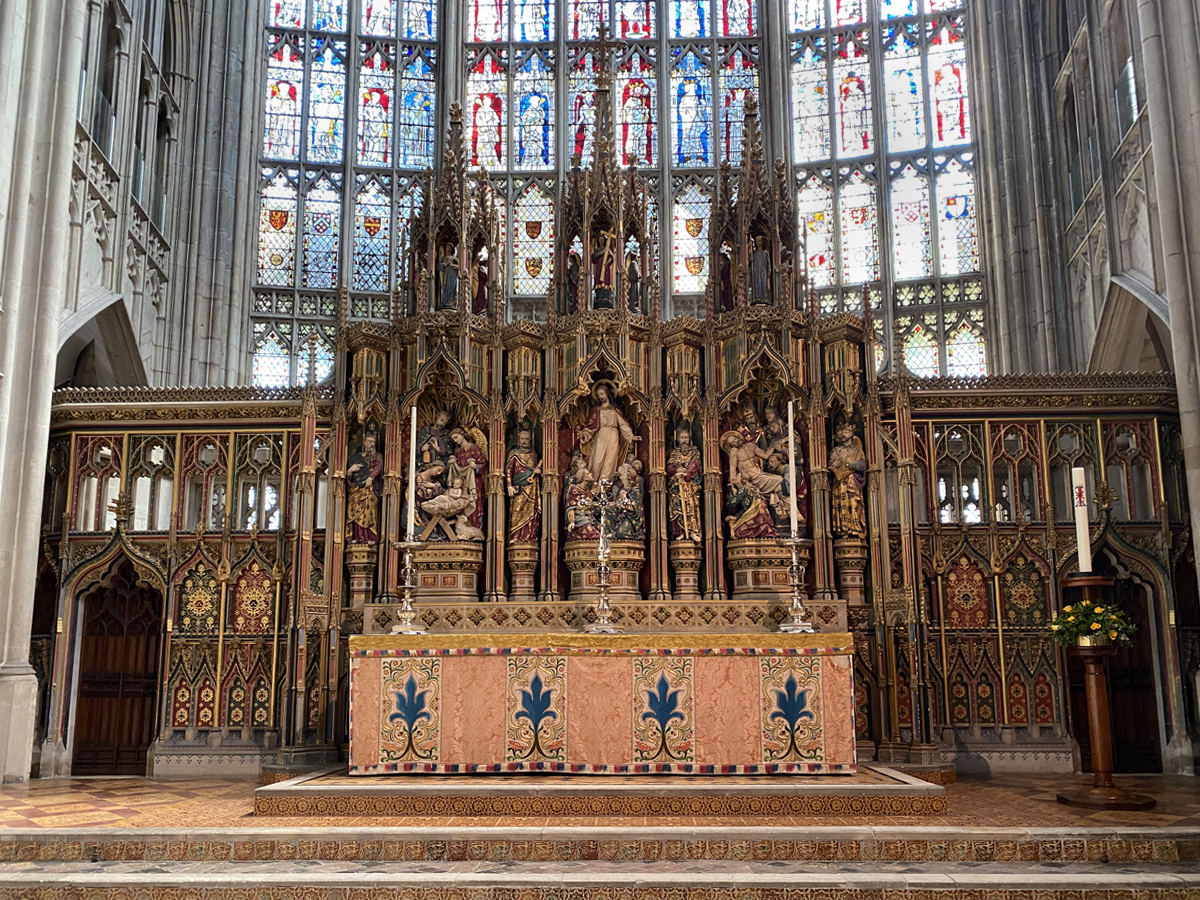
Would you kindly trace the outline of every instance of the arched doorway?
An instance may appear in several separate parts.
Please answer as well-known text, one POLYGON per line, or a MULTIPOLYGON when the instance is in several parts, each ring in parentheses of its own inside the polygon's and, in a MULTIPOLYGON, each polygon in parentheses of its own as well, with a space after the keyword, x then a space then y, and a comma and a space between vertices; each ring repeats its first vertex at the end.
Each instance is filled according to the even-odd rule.
POLYGON ((88 592, 83 601, 78 694, 75 709, 73 775, 144 775, 148 752, 153 736, 163 605, 162 593, 139 583, 132 565, 127 559, 118 563, 106 580, 88 592))
MULTIPOLYGON (((1114 586, 1106 590, 1106 601, 1118 605, 1137 627, 1131 647, 1118 647, 1115 657, 1108 659, 1107 668, 1111 716, 1114 770, 1118 773, 1162 773, 1162 734, 1154 648, 1155 630, 1150 611, 1153 596, 1152 587, 1118 566, 1106 550, 1095 557, 1095 572, 1116 578, 1114 586)), ((1068 661, 1074 735, 1079 744, 1082 771, 1091 772, 1091 752, 1082 661, 1071 654, 1068 661)))

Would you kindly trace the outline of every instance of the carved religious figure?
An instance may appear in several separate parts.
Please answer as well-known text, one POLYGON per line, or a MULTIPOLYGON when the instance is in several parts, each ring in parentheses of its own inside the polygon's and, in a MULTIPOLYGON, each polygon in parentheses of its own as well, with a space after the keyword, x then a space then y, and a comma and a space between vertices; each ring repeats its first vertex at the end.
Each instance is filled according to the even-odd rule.
POLYGON ((631 251, 626 254, 625 275, 627 290, 627 302, 629 310, 636 313, 641 310, 641 282, 640 269, 636 253, 631 251))
POLYGON ((455 533, 458 540, 483 540, 484 504, 484 479, 487 469, 486 439, 480 430, 455 427, 449 434, 455 449, 448 463, 448 482, 453 483, 461 480, 470 503, 460 521, 456 523, 455 533))
POLYGON ((378 504, 382 494, 383 457, 376 451, 376 436, 369 432, 364 435, 361 451, 349 457, 346 473, 348 482, 347 495, 347 519, 350 526, 350 542, 356 544, 378 544, 378 504))
POLYGON ((442 246, 437 264, 437 270, 439 281, 438 310, 456 310, 459 306, 459 293, 460 269, 456 251, 451 245, 447 244, 442 246))
POLYGON ((422 429, 418 434, 417 443, 419 456, 422 464, 426 465, 436 462, 445 465, 448 461, 451 451, 448 426, 450 419, 450 415, 448 411, 441 409, 436 413, 433 423, 422 429))
POLYGON ((566 295, 564 306, 565 310, 568 314, 578 311, 579 286, 581 277, 581 264, 579 254, 573 250, 568 254, 568 259, 565 286, 566 295))
POLYGON ((701 528, 699 498, 701 489, 702 469, 699 451, 693 444, 690 429, 680 427, 676 432, 676 443, 667 461, 666 472, 669 478, 668 491, 670 531, 672 539, 697 542, 701 541, 701 528))
POLYGON ((718 286, 720 311, 729 311, 734 308, 733 271, 733 264, 728 246, 722 246, 718 258, 718 286))
POLYGON ((570 471, 567 477, 564 495, 564 517, 568 538, 572 540, 584 540, 597 539, 599 535, 599 521, 590 507, 594 494, 595 479, 582 456, 577 454, 573 457, 570 471))
POLYGON ((612 522, 612 538, 618 540, 641 541, 645 539, 644 506, 643 502, 645 481, 643 476, 644 466, 631 450, 623 463, 618 469, 614 486, 616 499, 628 503, 625 511, 612 522))
POLYGON ((855 432, 854 426, 844 421, 835 428, 835 445, 830 451, 828 468, 832 478, 831 483, 832 505, 831 530, 835 537, 865 538, 867 534, 863 489, 865 483, 866 457, 861 440, 855 432))
POLYGON ((756 239, 752 260, 752 301, 757 304, 769 303, 771 298, 770 284, 772 271, 771 254, 764 237, 760 235, 756 239))
POLYGON ((537 542, 540 532, 541 510, 540 478, 542 471, 538 454, 533 447, 533 439, 530 431, 522 430, 518 433, 517 446, 510 450, 505 470, 507 494, 510 499, 509 530, 509 541, 514 544, 537 542))
POLYGON ((764 432, 755 409, 752 405, 748 404, 743 409, 741 424, 737 426, 735 430, 741 437, 745 443, 758 445, 765 450, 766 444, 764 437, 764 432))
POLYGON ((473 274, 472 295, 472 312, 476 314, 485 313, 488 309, 488 297, 490 274, 487 247, 482 247, 478 256, 473 274))
POLYGON ((604 231, 592 253, 593 293, 593 309, 614 309, 614 291, 617 247, 615 234, 611 231, 604 231))
POLYGON ((628 422, 613 402, 609 385, 603 381, 594 386, 592 394, 594 404, 587 426, 578 432, 579 446, 588 448, 587 468, 596 481, 614 480, 618 467, 625 458, 634 443, 641 439, 635 436, 628 422))
POLYGON ((726 519, 732 539, 777 538, 778 534, 770 504, 772 494, 778 495, 783 479, 779 476, 772 476, 762 471, 761 463, 766 454, 756 443, 748 443, 738 431, 728 431, 721 437, 721 446, 729 458, 729 472, 726 505, 726 519))

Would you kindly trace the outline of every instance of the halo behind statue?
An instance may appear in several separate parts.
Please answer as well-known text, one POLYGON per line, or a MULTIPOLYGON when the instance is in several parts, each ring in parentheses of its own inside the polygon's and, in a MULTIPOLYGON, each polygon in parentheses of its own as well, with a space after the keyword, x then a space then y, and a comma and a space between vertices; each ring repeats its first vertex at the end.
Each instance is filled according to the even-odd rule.
POLYGON ((616 402, 618 395, 616 385, 611 379, 598 379, 593 384, 590 391, 590 395, 593 403, 599 404, 600 402, 597 396, 598 389, 601 385, 605 386, 608 391, 610 402, 616 402))

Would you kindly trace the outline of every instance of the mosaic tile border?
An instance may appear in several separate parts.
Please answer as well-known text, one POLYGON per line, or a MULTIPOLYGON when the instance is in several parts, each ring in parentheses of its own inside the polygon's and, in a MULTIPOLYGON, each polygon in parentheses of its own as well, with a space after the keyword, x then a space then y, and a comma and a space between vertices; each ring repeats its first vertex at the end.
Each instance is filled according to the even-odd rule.
POLYGON ((1091 878, 1087 889, 1058 885, 1034 890, 1005 888, 992 885, 985 887, 910 888, 898 887, 802 887, 786 888, 749 886, 733 888, 711 887, 594 887, 536 886, 488 887, 413 885, 399 887, 374 883, 369 886, 305 886, 290 884, 266 884, 254 887, 212 887, 187 885, 120 887, 73 885, 0 888, 0 900, 127 900, 277 900, 437 900, 815 900, 991 900, 1140 900, 1200 900, 1200 889, 1179 883, 1178 887, 1152 886, 1138 889, 1096 888, 1091 878))
POLYGON ((630 774, 745 775, 780 774, 833 775, 855 775, 858 770, 857 764, 797 763, 772 763, 760 765, 709 765, 689 763, 579 764, 545 761, 486 764, 449 764, 412 762, 371 765, 349 765, 348 774, 368 776, 408 773, 444 774, 507 773, 543 772, 577 774, 630 774))
POLYGON ((1010 838, 916 838, 896 837, 775 840, 766 838, 730 837, 719 839, 639 839, 635 837, 580 839, 541 836, 533 838, 419 838, 413 829, 410 839, 344 839, 329 830, 306 836, 279 836, 265 832, 229 838, 210 833, 169 839, 150 831, 139 837, 98 835, 85 838, 0 834, 0 862, 97 860, 114 861, 267 861, 272 860, 540 862, 601 860, 634 862, 722 860, 769 862, 1062 862, 1155 863, 1200 862, 1200 831, 1163 839, 1092 837, 1078 831, 1072 838, 1041 839, 1022 831, 1010 838))
POLYGON ((638 817, 689 816, 694 817, 798 816, 934 816, 947 814, 947 799, 943 796, 826 796, 798 795, 752 796, 500 796, 325 796, 255 796, 254 816, 333 816, 578 817, 601 816, 638 817))

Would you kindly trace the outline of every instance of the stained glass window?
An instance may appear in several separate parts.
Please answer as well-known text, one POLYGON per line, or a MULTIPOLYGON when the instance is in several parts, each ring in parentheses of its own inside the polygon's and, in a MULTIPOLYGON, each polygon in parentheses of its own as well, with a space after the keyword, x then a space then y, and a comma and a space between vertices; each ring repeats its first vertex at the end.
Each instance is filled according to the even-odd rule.
MULTIPOLYGON (((318 340, 316 341, 314 367, 315 382, 319 384, 327 379, 332 374, 334 363, 334 353, 331 341, 321 333, 322 329, 318 329, 318 340)), ((302 386, 308 383, 308 331, 303 331, 297 345, 297 372, 296 381, 298 385, 302 386)))
POLYGON ((595 63, 592 52, 584 52, 578 55, 570 67, 568 106, 570 143, 568 165, 578 158, 581 166, 586 166, 590 160, 595 138, 596 102, 596 82, 595 63))
POLYGON ((947 340, 947 373, 952 377, 977 377, 987 375, 986 354, 986 345, 980 332, 968 322, 962 321, 947 340))
POLYGON ((867 0, 831 0, 833 8, 833 24, 837 26, 861 24, 867 21, 868 13, 867 0))
POLYGON ((362 34, 383 37, 394 37, 395 33, 397 0, 362 0, 360 30, 362 34))
POLYGON ((272 388, 287 387, 290 382, 290 354, 283 340, 273 328, 264 334, 256 344, 252 372, 252 382, 255 387, 272 388))
POLYGON ((496 42, 507 39, 507 24, 508 0, 467 0, 467 40, 471 42, 496 42))
POLYGON ((617 27, 617 36, 624 40, 643 40, 655 38, 657 32, 657 0, 615 0, 617 27))
POLYGON ((732 37, 753 36, 757 31, 757 10, 755 0, 715 0, 719 10, 719 36, 724 37, 732 37))
MULTIPOLYGON (((949 337, 960 321, 969 321, 979 340, 973 347, 986 347, 986 299, 981 276, 966 44, 965 0, 787 0, 791 70, 792 150, 796 168, 797 209, 809 285, 819 293, 822 313, 859 309, 862 283, 870 284, 872 293, 892 299, 882 307, 885 320, 898 318, 893 308, 905 309, 909 323, 901 340, 917 355, 908 361, 912 371, 930 375, 949 371, 949 337)), ((885 344, 892 345, 891 327, 882 328, 885 344)), ((886 348, 884 364, 890 364, 893 352, 886 348)))
POLYGON ((468 104, 465 109, 464 127, 467 138, 469 158, 472 166, 494 170, 504 168, 507 157, 505 136, 507 123, 508 82, 506 66, 496 54, 489 52, 481 55, 470 68, 467 81, 468 104))
POLYGON ((885 19, 897 18, 917 15, 920 11, 920 5, 919 0, 881 0, 881 17, 885 19))
POLYGON ((937 178, 940 245, 942 274, 947 275, 957 275, 977 271, 979 267, 977 225, 975 209, 974 173, 956 158, 948 161, 937 178))
POLYGON ((514 294, 526 296, 546 296, 549 292, 553 269, 554 235, 554 210, 552 198, 536 185, 530 185, 514 204, 513 265, 514 294))
POLYGON ((934 145, 940 147, 969 142, 971 138, 968 97, 965 71, 966 65, 961 19, 952 19, 950 24, 935 25, 929 41, 929 89, 932 100, 932 125, 934 145))
POLYGON ((671 36, 675 38, 704 38, 709 36, 711 15, 710 0, 669 0, 669 25, 671 36))
POLYGON ((353 289, 376 292, 386 292, 389 288, 388 278, 391 225, 391 193, 387 183, 373 177, 360 176, 360 186, 355 202, 353 278, 353 289))
POLYGON ((822 37, 810 37, 797 44, 792 66, 792 118, 794 159, 798 163, 815 161, 828 157, 830 152, 829 127, 829 88, 825 50, 826 40, 822 37))
POLYGON ((274 286, 289 286, 293 284, 295 275, 297 184, 298 172, 265 170, 264 175, 267 180, 263 185, 259 229, 258 280, 260 284, 274 286))
POLYGON ((437 0, 403 0, 400 33, 401 39, 413 41, 434 41, 437 36, 437 0))
POLYGON ((311 162, 330 163, 336 164, 342 162, 345 109, 345 43, 325 38, 317 38, 312 41, 311 77, 309 94, 307 159, 311 162))
POLYGON ((403 47, 402 52, 403 65, 400 81, 400 108, 397 122, 399 133, 397 158, 401 168, 422 169, 433 166, 437 147, 437 126, 435 114, 434 50, 411 47, 403 47))
POLYGON ((932 271, 929 192, 928 179, 911 165, 904 167, 899 176, 894 178, 891 185, 892 235, 895 277, 899 280, 914 279, 928 277, 932 271))
POLYGON ((722 158, 727 159, 735 166, 741 163, 744 140, 744 104, 748 95, 758 99, 758 71, 756 59, 749 51, 740 46, 736 46, 723 60, 721 71, 721 143, 722 158))
POLYGON ((709 167, 712 163, 712 135, 711 78, 707 61, 694 51, 683 52, 677 51, 678 58, 674 64, 671 81, 672 97, 672 123, 674 155, 674 165, 681 167, 709 167))
POLYGON ((811 31, 824 28, 826 24, 826 7, 828 0, 790 0, 791 16, 791 31, 796 32, 811 31))
POLYGON ((304 26, 304 7, 303 0, 269 0, 268 22, 271 27, 288 28, 299 28, 304 26))
POLYGON ((845 284, 859 284, 876 280, 879 275, 879 258, 876 191, 875 186, 861 171, 855 171, 840 189, 841 224, 842 279, 845 284))
POLYGON ((618 137, 622 164, 656 165, 658 161, 657 144, 657 80, 652 62, 639 51, 629 53, 619 69, 615 98, 618 105, 618 137))
POLYGON ((298 160, 300 153, 300 139, 304 90, 304 68, 303 55, 296 46, 296 37, 280 36, 270 51, 268 61, 263 156, 268 159, 281 160, 298 160))
POLYGON ((567 5, 566 34, 568 41, 590 40, 598 37, 601 24, 608 26, 608 0, 568 0, 567 5))
POLYGON ((554 37, 555 0, 513 0, 515 7, 513 15, 513 41, 521 43, 551 41, 554 37))
POLYGON ((359 79, 358 161, 360 165, 377 166, 391 165, 392 139, 391 127, 393 114, 394 66, 391 47, 387 45, 366 46, 362 61, 359 79))
POLYGON ((338 264, 340 231, 341 199, 340 192, 340 175, 336 173, 326 173, 320 175, 309 185, 305 196, 303 249, 303 286, 313 288, 337 288, 339 276, 338 264))
POLYGON ((810 286, 817 288, 829 287, 836 283, 836 263, 834 193, 832 188, 814 175, 806 181, 797 196, 797 206, 801 228, 801 239, 807 265, 807 270, 810 286))
POLYGON ((709 266, 709 227, 711 215, 711 200, 696 184, 691 184, 679 193, 675 202, 673 228, 673 278, 676 294, 702 293, 707 287, 709 266))
POLYGON ((912 26, 897 26, 885 30, 885 51, 884 74, 885 81, 888 152, 893 153, 907 152, 924 148, 925 142, 924 80, 921 69, 921 54, 918 35, 911 30, 912 26))
MULTIPOLYGON (((436 110, 439 0, 266 0, 264 105, 257 277, 251 319, 255 332, 255 371, 276 350, 260 341, 267 325, 288 345, 300 316, 305 328, 337 317, 339 285, 350 288, 350 316, 386 318, 391 312, 391 288, 409 291, 412 277, 408 245, 412 219, 419 213, 420 175, 438 161, 442 127, 436 110)), ((495 5, 506 28, 504 3, 495 5)), ((293 362, 291 378, 303 377, 293 362)))
POLYGON ((553 65, 539 52, 532 52, 518 67, 514 81, 514 94, 516 110, 516 131, 514 144, 515 168, 522 170, 549 169, 554 162, 554 100, 553 65))
POLYGON ((852 158, 870 153, 873 146, 873 119, 870 62, 866 32, 847 34, 838 50, 833 69, 836 116, 837 155, 842 158, 852 158))
POLYGON ((345 2, 341 0, 311 0, 312 7, 311 20, 311 26, 314 31, 344 32, 346 28, 345 2))
POLYGON ((905 359, 907 367, 912 374, 922 377, 937 377, 941 372, 938 344, 921 325, 917 324, 912 329, 904 343, 905 359))

